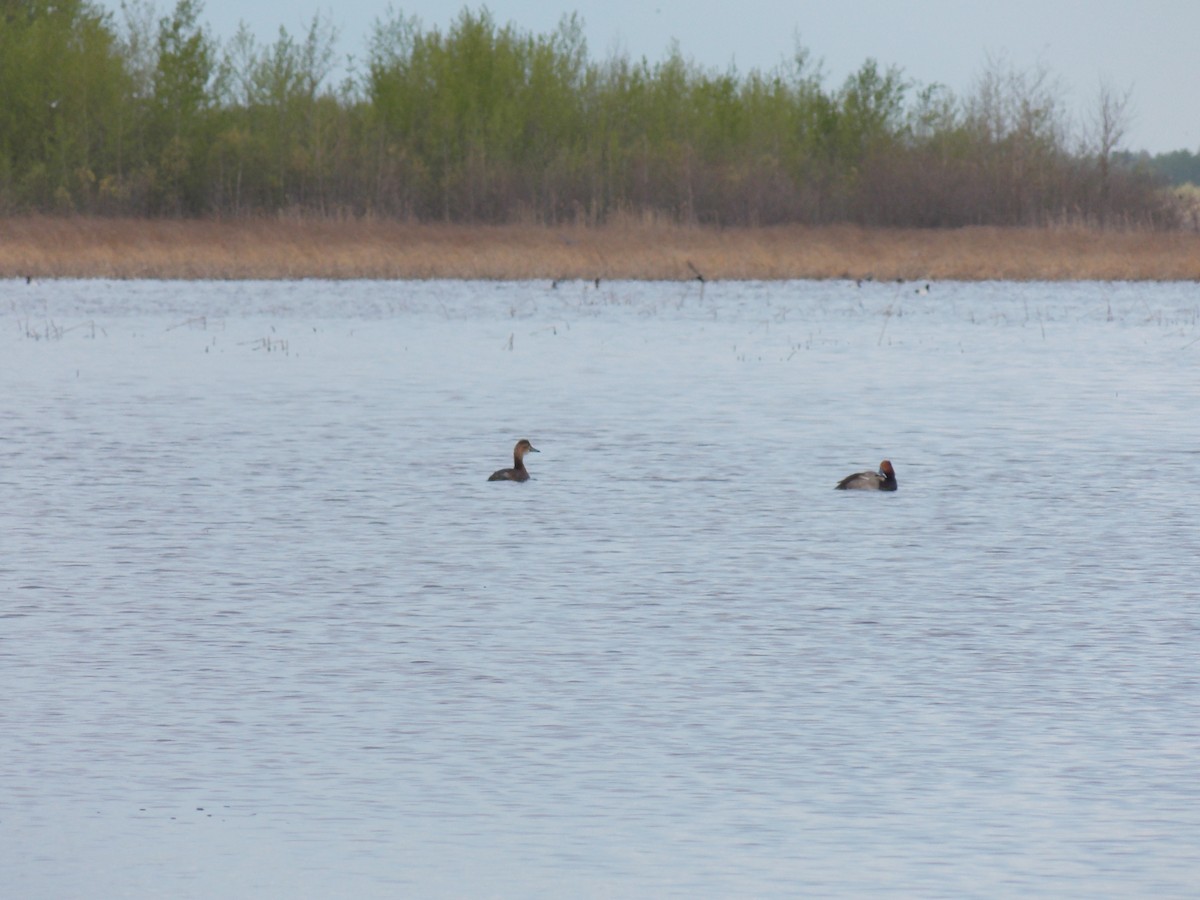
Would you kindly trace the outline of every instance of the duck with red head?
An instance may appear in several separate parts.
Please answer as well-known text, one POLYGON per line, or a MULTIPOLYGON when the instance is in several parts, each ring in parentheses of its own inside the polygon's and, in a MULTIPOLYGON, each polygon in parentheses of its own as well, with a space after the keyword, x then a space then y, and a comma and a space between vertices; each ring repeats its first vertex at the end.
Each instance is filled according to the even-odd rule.
POLYGON ((845 490, 864 490, 897 491, 897 481, 894 469, 890 461, 885 459, 880 463, 879 472, 867 471, 853 474, 844 478, 836 485, 836 489, 845 490))
POLYGON ((533 447, 530 441, 522 438, 514 447, 514 464, 512 468, 498 470, 489 477, 488 481, 514 481, 523 482, 529 480, 529 475, 523 461, 525 455, 530 452, 541 452, 533 447))

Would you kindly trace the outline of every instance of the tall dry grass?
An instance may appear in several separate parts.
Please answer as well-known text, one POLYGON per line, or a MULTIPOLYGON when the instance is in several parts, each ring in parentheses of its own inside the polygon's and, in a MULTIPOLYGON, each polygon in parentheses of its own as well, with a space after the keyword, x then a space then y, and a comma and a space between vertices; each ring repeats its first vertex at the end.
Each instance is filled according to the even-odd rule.
POLYGON ((936 230, 790 226, 730 229, 679 226, 648 217, 628 217, 600 228, 582 227, 420 225, 378 220, 348 219, 157 220, 36 217, 0 218, 0 277, 155 279, 567 279, 691 279, 697 270, 710 280, 827 278, 1017 280, 1200 280, 1200 234, 1184 232, 1093 230, 1078 228, 1011 229, 994 227, 936 230))

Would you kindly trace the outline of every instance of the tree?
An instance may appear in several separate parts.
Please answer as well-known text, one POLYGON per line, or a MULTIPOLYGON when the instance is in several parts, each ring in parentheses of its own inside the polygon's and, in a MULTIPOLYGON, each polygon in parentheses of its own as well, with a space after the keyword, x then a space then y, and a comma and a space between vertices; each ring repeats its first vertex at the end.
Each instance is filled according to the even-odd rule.
POLYGON ((203 165, 207 150, 208 112, 213 99, 209 88, 214 75, 215 45, 207 30, 199 24, 202 0, 178 0, 172 14, 159 20, 156 67, 153 74, 148 145, 152 162, 156 165, 160 197, 165 209, 174 213, 198 212, 202 209, 203 165))
POLYGON ((1090 125, 1088 140, 1097 163, 1099 186, 1099 210, 1102 225, 1111 214, 1112 188, 1112 166, 1113 156, 1124 136, 1128 123, 1131 89, 1118 91, 1104 81, 1100 86, 1090 125))
POLYGON ((119 112, 127 87, 126 72, 108 15, 84 0, 30 0, 5 4, 0 19, 0 121, 0 195, 7 206, 61 209, 90 208, 96 196, 97 175, 112 167, 119 144, 119 112))

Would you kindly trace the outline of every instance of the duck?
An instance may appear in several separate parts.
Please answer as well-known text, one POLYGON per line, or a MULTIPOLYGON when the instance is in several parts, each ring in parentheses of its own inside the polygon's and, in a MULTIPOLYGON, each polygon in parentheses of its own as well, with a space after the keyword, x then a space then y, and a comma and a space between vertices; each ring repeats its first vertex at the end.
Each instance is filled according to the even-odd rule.
POLYGON ((891 462, 885 458, 880 464, 878 472, 866 471, 853 474, 844 478, 836 485, 836 489, 843 490, 853 489, 864 490, 897 491, 897 481, 895 472, 891 462))
POLYGON ((497 470, 489 476, 488 481, 514 481, 523 482, 529 480, 529 474, 524 464, 523 459, 526 454, 531 452, 536 453, 540 451, 535 448, 528 439, 521 439, 516 444, 513 452, 514 466, 510 468, 497 470))

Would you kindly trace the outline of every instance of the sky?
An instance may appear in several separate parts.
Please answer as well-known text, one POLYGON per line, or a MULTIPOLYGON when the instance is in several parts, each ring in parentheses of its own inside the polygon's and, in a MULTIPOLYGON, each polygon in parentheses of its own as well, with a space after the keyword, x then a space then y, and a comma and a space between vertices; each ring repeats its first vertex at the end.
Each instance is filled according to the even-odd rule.
MULTIPOLYGON (((486 5, 497 22, 538 34, 550 33, 566 13, 580 14, 591 60, 602 60, 616 53, 654 62, 665 58, 674 41, 685 58, 710 69, 770 70, 791 57, 799 44, 821 65, 827 87, 834 88, 868 59, 899 68, 905 77, 922 85, 938 82, 960 95, 969 93, 991 59, 1001 61, 1019 72, 1045 68, 1057 81, 1067 108, 1080 127, 1093 115, 1102 84, 1117 96, 1129 92, 1124 149, 1157 153, 1181 149, 1200 152, 1200 3, 1195 0, 1005 0, 1001 2, 970 0, 537 0, 493 0, 487 3, 456 3, 452 0, 408 0, 391 4, 395 10, 419 19, 424 29, 446 29, 465 6, 475 11, 486 5)), ((243 21, 262 42, 273 42, 281 26, 299 38, 317 13, 327 16, 339 31, 339 54, 364 59, 372 23, 389 12, 388 0, 340 0, 335 6, 318 0, 281 3, 276 0, 205 0, 202 17, 217 38, 225 41, 243 21)), ((175 0, 156 0, 165 13, 175 0)), ((113 9, 120 0, 104 0, 113 9)))

